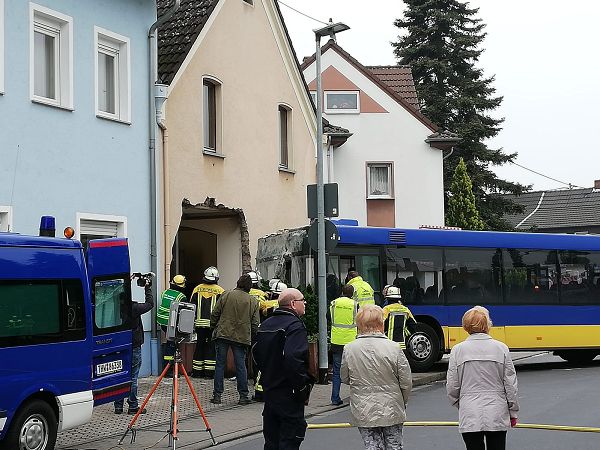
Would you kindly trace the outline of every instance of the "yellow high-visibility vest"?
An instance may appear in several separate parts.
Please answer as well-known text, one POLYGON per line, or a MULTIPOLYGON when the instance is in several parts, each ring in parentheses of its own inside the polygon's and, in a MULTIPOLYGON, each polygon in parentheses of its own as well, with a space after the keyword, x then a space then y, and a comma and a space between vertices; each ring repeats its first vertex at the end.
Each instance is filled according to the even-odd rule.
POLYGON ((407 307, 400 303, 387 304, 383 309, 384 319, 387 337, 391 340, 398 343, 402 349, 406 349, 406 338, 411 335, 406 324, 409 318, 415 320, 411 312, 407 307))
POLYGON ((195 327, 202 328, 210 328, 210 316, 216 304, 217 299, 225 290, 217 284, 212 284, 202 283, 194 288, 191 298, 191 302, 197 304, 195 324, 195 327))
POLYGON ((354 287, 353 299, 357 302, 359 307, 361 307, 366 304, 375 304, 374 295, 374 291, 368 282, 364 281, 359 275, 358 277, 353 278, 347 283, 354 287))
POLYGON ((354 300, 347 297, 340 297, 332 301, 330 308, 331 322, 331 343, 338 345, 345 345, 353 341, 356 337, 357 331, 356 322, 357 304, 354 300))

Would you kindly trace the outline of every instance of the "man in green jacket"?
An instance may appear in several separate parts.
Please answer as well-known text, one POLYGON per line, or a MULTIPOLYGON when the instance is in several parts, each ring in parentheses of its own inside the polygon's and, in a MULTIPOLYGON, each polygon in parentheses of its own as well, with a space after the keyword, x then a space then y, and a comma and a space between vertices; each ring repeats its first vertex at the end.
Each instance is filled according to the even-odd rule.
POLYGON ((222 394, 224 390, 224 375, 228 348, 232 348, 236 369, 237 388, 240 396, 239 404, 243 405, 251 403, 249 396, 246 366, 245 363, 247 350, 251 344, 252 337, 257 333, 260 321, 259 314, 259 302, 249 294, 253 282, 249 275, 242 275, 237 282, 237 287, 233 290, 223 293, 212 312, 211 317, 211 328, 214 328, 213 337, 216 349, 216 364, 214 382, 213 397, 211 403, 220 404, 222 394))

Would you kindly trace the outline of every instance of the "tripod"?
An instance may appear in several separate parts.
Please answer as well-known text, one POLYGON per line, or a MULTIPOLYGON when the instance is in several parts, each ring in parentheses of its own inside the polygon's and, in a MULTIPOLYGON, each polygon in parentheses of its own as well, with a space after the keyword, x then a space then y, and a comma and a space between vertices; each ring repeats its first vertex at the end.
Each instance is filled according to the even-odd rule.
POLYGON ((181 353, 178 344, 175 350, 174 359, 168 363, 139 408, 139 410, 132 419, 123 435, 119 441, 118 445, 122 444, 129 431, 132 431, 131 443, 135 442, 136 431, 133 427, 135 423, 168 371, 171 366, 173 366, 173 373, 172 377, 173 381, 172 388, 170 418, 170 429, 166 432, 169 437, 169 446, 172 450, 176 450, 178 427, 177 429, 178 419, 178 411, 179 369, 182 372, 199 411, 201 415, 207 431, 210 435, 213 445, 217 444, 212 432, 210 425, 202 408, 200 402, 189 377, 182 362, 181 353))

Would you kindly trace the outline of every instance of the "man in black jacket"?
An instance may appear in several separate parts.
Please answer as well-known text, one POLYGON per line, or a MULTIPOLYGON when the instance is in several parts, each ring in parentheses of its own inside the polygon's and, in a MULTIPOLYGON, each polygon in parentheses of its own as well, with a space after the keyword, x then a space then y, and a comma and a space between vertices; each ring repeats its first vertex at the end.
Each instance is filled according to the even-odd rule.
POLYGON ((307 424, 304 418, 304 408, 307 403, 314 381, 308 373, 308 345, 306 328, 300 318, 305 313, 305 301, 301 292, 293 287, 282 291, 279 297, 279 306, 270 318, 266 319, 260 326, 256 343, 253 349, 254 360, 261 372, 261 381, 264 391, 263 430, 265 441, 264 450, 279 450, 298 449, 304 438, 307 424))
MULTIPOLYGON (((145 294, 145 303, 140 303, 134 300, 132 303, 132 314, 131 321, 133 334, 132 339, 131 383, 131 387, 128 399, 128 414, 136 414, 139 409, 138 399, 137 398, 138 376, 142 361, 141 351, 141 347, 144 341, 144 332, 141 317, 143 314, 151 310, 154 306, 154 301, 152 293, 151 284, 149 279, 144 278, 145 282, 144 290, 145 294)), ((123 414, 124 399, 121 399, 114 402, 115 414, 123 414)), ((142 415, 147 411, 144 409, 142 415)))

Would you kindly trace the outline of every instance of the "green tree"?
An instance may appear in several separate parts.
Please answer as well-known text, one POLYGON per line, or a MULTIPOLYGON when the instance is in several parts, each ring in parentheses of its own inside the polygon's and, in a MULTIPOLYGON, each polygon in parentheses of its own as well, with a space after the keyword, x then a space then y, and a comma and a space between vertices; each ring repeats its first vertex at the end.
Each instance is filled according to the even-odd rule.
POLYGON ((495 118, 490 115, 502 103, 502 97, 497 95, 493 86, 494 76, 486 77, 476 65, 483 50, 480 46, 486 34, 483 30, 485 26, 476 15, 479 10, 457 0, 403 0, 407 7, 403 18, 395 20, 395 25, 401 32, 397 42, 392 44, 400 64, 407 64, 411 66, 422 111, 426 116, 439 126, 459 134, 461 140, 452 156, 444 160, 444 184, 447 201, 452 176, 458 163, 459 155, 464 159, 474 186, 475 203, 487 228, 495 229, 511 229, 510 225, 503 219, 503 215, 522 211, 522 207, 501 194, 520 194, 530 187, 501 179, 489 168, 513 161, 518 155, 488 148, 484 141, 495 136, 501 129, 503 118, 495 118))
POLYGON ((446 217, 446 221, 448 225, 470 230, 481 230, 485 229, 485 224, 481 219, 475 203, 475 197, 473 193, 471 180, 467 172, 467 168, 462 158, 460 158, 453 175, 451 184, 446 217))

